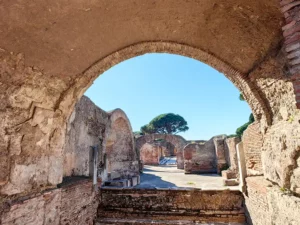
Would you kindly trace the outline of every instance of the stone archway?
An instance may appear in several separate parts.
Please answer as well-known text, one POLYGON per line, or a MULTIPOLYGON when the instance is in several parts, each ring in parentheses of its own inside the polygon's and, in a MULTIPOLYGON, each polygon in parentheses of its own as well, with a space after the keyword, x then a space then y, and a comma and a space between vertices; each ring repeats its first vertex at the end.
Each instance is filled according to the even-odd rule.
MULTIPOLYGON (((53 187, 61 182, 63 171, 63 148, 67 121, 75 104, 97 76, 117 63, 135 56, 151 52, 165 52, 188 56, 207 63, 225 74, 241 91, 251 107, 256 118, 263 140, 260 151, 264 176, 274 184, 274 191, 279 186, 287 189, 294 193, 300 194, 299 155, 300 113, 295 104, 299 101, 299 3, 294 0, 281 1, 273 0, 252 1, 236 0, 175 1, 171 0, 138 2, 133 0, 92 1, 88 2, 80 0, 70 4, 62 1, 33 1, 29 3, 12 0, 0 3, 0 28, 2 37, 0 45, 0 155, 0 183, 1 195, 25 194, 53 187), (287 55, 281 53, 283 36, 285 38, 284 51, 287 55), (283 35, 282 30, 283 12, 286 19, 283 35)), ((260 218, 272 217, 273 223, 280 224, 279 202, 288 198, 275 191, 270 194, 272 201, 268 202, 260 218)), ((250 191, 257 185, 253 180, 248 183, 250 197, 255 195, 256 191, 250 191)), ((282 210, 284 219, 289 218, 288 209, 282 210)), ((264 198, 269 190, 263 189, 263 193, 258 197, 264 198)), ((258 210, 254 206, 253 215, 258 210)))
POLYGON ((186 144, 187 143, 185 139, 182 137, 178 135, 162 134, 151 134, 147 135, 144 135, 136 139, 136 148, 138 152, 140 152, 145 144, 151 142, 155 141, 160 139, 170 143, 175 147, 174 151, 176 152, 177 160, 177 168, 182 169, 184 168, 183 151, 184 147, 186 144))
POLYGON ((148 141, 138 148, 137 149, 139 155, 140 160, 142 160, 143 165, 158 165, 163 158, 176 156, 177 152, 177 149, 174 144, 163 139, 156 139, 149 142, 150 141, 148 141))
MULTIPOLYGON (((266 79, 255 74, 258 68, 264 71, 269 71, 259 67, 262 63, 271 50, 279 46, 281 38, 281 27, 282 15, 279 10, 277 1, 252 1, 246 3, 242 0, 224 1, 206 1, 200 4, 196 1, 182 2, 169 0, 162 2, 139 4, 132 0, 120 1, 114 0, 107 2, 88 2, 78 1, 68 5, 54 1, 50 3, 43 2, 28 4, 11 1, 3 4, 0 15, 2 23, 0 27, 3 32, 3 39, 0 47, 1 75, 1 128, 0 137, 3 150, 0 164, 2 173, 0 177, 1 193, 9 195, 31 190, 45 185, 51 187, 61 182, 63 172, 63 148, 67 121, 77 101, 98 76, 113 65, 135 56, 153 52, 163 52, 183 55, 202 61, 224 73, 241 91, 250 105, 256 118, 260 121, 263 132, 278 113, 278 104, 271 106, 270 102, 276 101, 277 97, 269 93, 267 86, 268 78, 273 76, 272 72, 266 75, 266 79), (131 18, 137 18, 136 23, 123 23, 131 18), (257 19, 255 27, 249 18, 257 19), (46 15, 41 9, 47 9, 46 15), (170 9, 167 14, 164 9, 170 9)), ((281 66, 274 63, 275 70, 281 66)), ((289 112, 295 109, 288 106, 289 112)), ((288 95, 289 100, 294 98, 288 95)))
POLYGON ((120 109, 117 109, 109 113, 110 123, 109 127, 105 133, 105 140, 103 144, 104 152, 106 153, 107 163, 107 172, 112 173, 114 172, 120 174, 121 177, 137 175, 139 170, 137 158, 136 154, 133 134, 131 126, 129 120, 124 112, 120 109))

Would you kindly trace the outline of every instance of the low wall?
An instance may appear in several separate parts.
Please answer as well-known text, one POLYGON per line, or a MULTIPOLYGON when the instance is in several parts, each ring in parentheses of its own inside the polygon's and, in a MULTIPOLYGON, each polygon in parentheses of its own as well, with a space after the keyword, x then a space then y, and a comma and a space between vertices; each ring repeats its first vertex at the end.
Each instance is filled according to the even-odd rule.
POLYGON ((34 195, 12 200, 8 200, 2 203, 2 215, 0 218, 0 224, 5 225, 19 225, 23 224, 30 225, 80 225, 84 224, 88 225, 92 225, 95 218, 98 202, 95 193, 92 188, 92 181, 85 179, 74 182, 69 182, 64 184, 59 188, 47 191, 34 195))
POLYGON ((98 212, 98 218, 124 218, 128 219, 141 218, 145 219, 150 218, 154 220, 185 220, 207 222, 230 222, 243 223, 244 221, 243 195, 238 191, 212 191, 190 190, 166 190, 160 189, 156 190, 142 189, 102 189, 100 195, 101 201, 98 212))

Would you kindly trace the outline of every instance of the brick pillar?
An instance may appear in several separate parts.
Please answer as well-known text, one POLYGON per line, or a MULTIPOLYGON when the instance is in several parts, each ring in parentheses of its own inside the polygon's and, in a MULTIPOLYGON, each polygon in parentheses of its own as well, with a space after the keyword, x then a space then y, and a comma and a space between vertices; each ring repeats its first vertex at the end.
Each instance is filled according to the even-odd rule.
POLYGON ((296 98, 296 103, 298 108, 300 108, 300 1, 296 0, 281 0, 280 3, 281 7, 281 11, 283 12, 285 19, 286 23, 282 28, 285 41, 284 43, 288 61, 289 65, 289 69, 292 76, 296 98))
POLYGON ((214 143, 216 152, 217 162, 217 173, 220 174, 221 174, 221 171, 224 170, 225 167, 227 167, 227 165, 225 157, 225 151, 224 138, 222 137, 216 137, 218 138, 214 138, 214 143))

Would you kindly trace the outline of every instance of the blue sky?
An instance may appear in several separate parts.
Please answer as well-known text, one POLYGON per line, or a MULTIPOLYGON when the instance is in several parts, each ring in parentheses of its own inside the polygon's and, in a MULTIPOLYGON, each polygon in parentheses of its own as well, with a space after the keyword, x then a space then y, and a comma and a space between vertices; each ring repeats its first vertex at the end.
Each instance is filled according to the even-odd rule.
POLYGON ((111 68, 96 79, 93 85, 89 88, 85 94, 97 105, 104 110, 109 111, 118 108, 123 109, 129 118, 134 131, 138 131, 140 127, 146 124, 157 115, 164 113, 175 113, 184 117, 188 123, 190 130, 179 134, 188 140, 206 139, 207 140, 216 135, 223 134, 231 134, 235 133, 236 128, 247 122, 251 111, 247 103, 239 100, 239 91, 225 76, 209 66, 193 59, 177 55, 152 53, 133 58, 125 61, 111 68))

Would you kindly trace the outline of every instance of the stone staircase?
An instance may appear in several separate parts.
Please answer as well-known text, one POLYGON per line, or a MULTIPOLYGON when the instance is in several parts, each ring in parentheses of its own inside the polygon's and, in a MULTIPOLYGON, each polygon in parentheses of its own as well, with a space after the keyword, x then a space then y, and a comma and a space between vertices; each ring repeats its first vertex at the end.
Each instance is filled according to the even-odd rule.
POLYGON ((159 165, 176 165, 176 157, 165 157, 161 159, 159 163, 159 165))
POLYGON ((192 189, 182 190, 159 189, 159 190, 119 188, 103 188, 100 194, 101 202, 99 207, 95 225, 113 224, 118 225, 154 225, 241 225, 245 225, 245 218, 243 205, 244 199, 242 194, 237 191, 205 191, 192 189))

